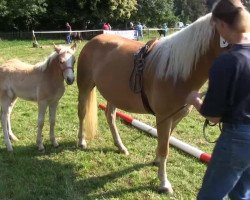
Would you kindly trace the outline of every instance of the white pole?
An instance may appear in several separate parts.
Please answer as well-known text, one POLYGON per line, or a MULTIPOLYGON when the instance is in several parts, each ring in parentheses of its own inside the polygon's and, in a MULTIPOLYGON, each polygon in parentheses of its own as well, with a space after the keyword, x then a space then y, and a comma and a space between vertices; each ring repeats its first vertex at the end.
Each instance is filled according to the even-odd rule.
MULTIPOLYGON (((207 163, 210 161, 211 157, 211 155, 200 150, 194 147, 171 136, 170 139, 169 143, 174 146, 180 149, 189 154, 194 156, 202 161, 207 163)), ((132 118, 131 116, 125 114, 120 112, 116 112, 116 115, 135 127, 148 133, 154 137, 157 137, 157 130, 154 128, 142 122, 132 118)), ((106 108, 106 106, 102 104, 100 104, 99 107, 100 108, 103 110, 107 109, 106 108)))

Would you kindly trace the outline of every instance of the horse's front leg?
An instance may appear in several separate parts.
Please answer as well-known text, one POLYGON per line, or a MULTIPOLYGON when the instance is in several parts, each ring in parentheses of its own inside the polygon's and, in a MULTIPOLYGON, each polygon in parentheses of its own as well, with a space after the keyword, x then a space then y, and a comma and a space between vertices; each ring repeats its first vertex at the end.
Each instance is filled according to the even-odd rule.
POLYGON ((36 141, 38 148, 39 151, 44 151, 43 138, 42 131, 44 124, 44 120, 47 106, 47 102, 38 102, 38 122, 37 139, 36 141))
POLYGON ((114 143, 118 148, 120 152, 126 155, 130 154, 129 153, 127 149, 122 142, 122 141, 119 134, 118 130, 116 126, 116 108, 112 105, 109 103, 107 103, 107 108, 105 113, 106 115, 107 121, 109 125, 109 127, 111 131, 114 142, 114 143))
POLYGON ((16 98, 14 98, 9 108, 9 113, 7 119, 8 127, 9 135, 10 139, 14 141, 18 141, 18 139, 14 134, 12 131, 10 118, 12 110, 15 104, 16 100, 16 98))
POLYGON ((7 151, 12 152, 13 150, 13 149, 9 136, 8 118, 9 116, 9 109, 11 105, 11 99, 7 97, 5 97, 1 99, 1 119, 2 127, 4 135, 4 142, 6 146, 7 150, 7 151))
POLYGON ((172 122, 172 120, 168 119, 170 120, 161 121, 160 118, 156 117, 156 122, 160 122, 158 123, 157 124, 157 130, 158 136, 157 141, 158 139, 158 145, 156 151, 156 160, 159 168, 158 169, 158 176, 160 180, 160 183, 159 192, 169 193, 173 193, 173 190, 171 184, 168 179, 167 177, 166 168, 166 164, 169 151, 169 142, 171 130, 172 122))
POLYGON ((49 108, 49 112, 50 128, 50 140, 54 147, 58 147, 59 145, 55 137, 54 130, 56 118, 56 110, 57 108, 58 102, 59 101, 55 102, 51 104, 50 104, 49 108))

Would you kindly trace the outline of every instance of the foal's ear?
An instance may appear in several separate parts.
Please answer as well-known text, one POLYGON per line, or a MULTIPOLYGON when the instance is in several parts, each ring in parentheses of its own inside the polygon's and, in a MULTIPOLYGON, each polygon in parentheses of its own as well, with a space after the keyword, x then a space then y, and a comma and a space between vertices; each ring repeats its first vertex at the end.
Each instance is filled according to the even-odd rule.
POLYGON ((54 47, 54 49, 59 55, 59 53, 61 49, 60 47, 54 44, 53 43, 54 47))
POLYGON ((76 46, 77 46, 75 42, 71 47, 71 48, 74 52, 76 50, 76 46))

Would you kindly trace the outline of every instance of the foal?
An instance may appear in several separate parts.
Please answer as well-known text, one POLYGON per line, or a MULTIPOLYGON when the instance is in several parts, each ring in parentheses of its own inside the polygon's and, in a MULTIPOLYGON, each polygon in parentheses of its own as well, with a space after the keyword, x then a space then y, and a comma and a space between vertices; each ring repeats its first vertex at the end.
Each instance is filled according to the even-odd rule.
POLYGON ((31 101, 36 101, 38 104, 38 118, 37 143, 39 151, 44 151, 44 148, 42 140, 42 131, 44 123, 44 119, 47 106, 49 106, 50 126, 50 139, 54 147, 59 146, 55 138, 54 131, 56 111, 57 105, 65 90, 64 81, 69 85, 73 84, 74 80, 74 75, 73 68, 75 61, 74 55, 76 48, 76 43, 71 47, 54 46, 55 52, 49 56, 45 62, 41 62, 34 65, 22 62, 17 59, 10 60, 0 66, 0 91, 1 119, 4 136, 4 142, 8 151, 13 151, 13 148, 10 139, 14 140, 18 140, 11 130, 10 115, 13 107, 16 101, 17 97, 31 101))

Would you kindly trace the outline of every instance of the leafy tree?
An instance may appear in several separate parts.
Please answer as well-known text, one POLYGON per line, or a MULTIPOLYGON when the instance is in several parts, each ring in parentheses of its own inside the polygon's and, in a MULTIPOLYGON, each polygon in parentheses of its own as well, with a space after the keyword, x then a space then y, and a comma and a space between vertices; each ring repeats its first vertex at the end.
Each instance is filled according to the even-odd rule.
POLYGON ((135 21, 139 21, 146 24, 148 26, 158 26, 164 23, 166 23, 170 26, 178 19, 174 16, 173 9, 173 0, 138 0, 137 11, 131 18, 135 21))
POLYGON ((0 14, 2 23, 0 24, 6 24, 13 29, 22 30, 28 30, 39 23, 39 16, 46 12, 46 6, 47 8, 46 0, 1 0, 0 3, 0 14))
POLYGON ((198 18, 203 15, 207 12, 206 1, 200 0, 175 0, 174 3, 175 11, 175 15, 179 17, 181 21, 185 23, 189 23, 194 21, 198 18))

